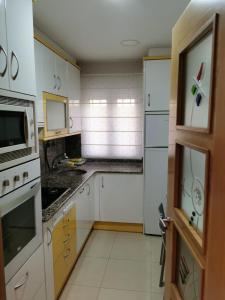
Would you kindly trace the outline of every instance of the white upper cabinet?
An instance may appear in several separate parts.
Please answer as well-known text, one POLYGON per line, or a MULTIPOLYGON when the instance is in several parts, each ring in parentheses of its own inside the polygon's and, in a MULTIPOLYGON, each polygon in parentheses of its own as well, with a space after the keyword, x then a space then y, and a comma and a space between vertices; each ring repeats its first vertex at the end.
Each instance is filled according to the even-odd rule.
MULTIPOLYGON (((7 39, 8 49, 7 53, 8 58, 9 78, 9 88, 13 91, 32 95, 36 95, 35 73, 34 52, 33 28, 32 0, 5 0, 6 10, 6 21, 7 39)), ((2 39, 1 35, 0 39, 2 39)))
POLYGON ((67 86, 69 100, 80 100, 80 70, 72 65, 73 64, 68 63, 67 66, 67 80, 68 88, 67 86))
POLYGON ((81 130, 81 118, 80 97, 80 70, 68 63, 67 66, 67 87, 69 102, 69 129, 70 133, 75 133, 75 132, 79 133, 81 130))
POLYGON ((42 88, 44 84, 43 77, 44 74, 43 69, 43 62, 42 64, 43 58, 43 48, 44 46, 36 40, 34 40, 35 58, 35 66, 36 78, 37 96, 36 100, 37 106, 37 118, 39 125, 43 125, 44 123, 43 104, 43 97, 42 92, 43 92, 42 88))
POLYGON ((5 3, 4 1, 0 1, 0 88, 9 90, 9 82, 8 73, 9 67, 8 69, 7 54, 7 41, 6 36, 5 17, 5 3))
POLYGON ((145 61, 144 66, 144 87, 145 107, 145 111, 153 112, 156 111, 165 111, 169 110, 170 88, 170 59, 166 60, 153 60, 145 61))
POLYGON ((57 77, 55 73, 55 64, 56 54, 43 45, 42 46, 42 56, 43 74, 42 72, 43 82, 42 91, 48 92, 50 93, 57 94, 58 91, 57 86, 57 77))
POLYGON ((67 64, 65 60, 60 57, 56 55, 55 56, 55 69, 56 83, 56 87, 57 91, 56 94, 63 96, 67 96, 66 76, 67 66, 67 64))

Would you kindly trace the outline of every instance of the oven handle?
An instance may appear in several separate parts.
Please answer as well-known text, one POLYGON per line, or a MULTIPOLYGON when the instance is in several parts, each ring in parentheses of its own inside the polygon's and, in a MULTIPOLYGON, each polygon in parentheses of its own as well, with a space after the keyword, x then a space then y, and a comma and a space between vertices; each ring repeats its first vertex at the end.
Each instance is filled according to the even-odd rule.
POLYGON ((25 132, 23 133, 25 133, 26 143, 28 147, 31 145, 31 132, 30 125, 31 121, 29 117, 28 110, 28 108, 25 109, 24 121, 25 125, 24 123, 24 128, 25 132))
MULTIPOLYGON (((12 210, 18 206, 22 204, 26 201, 33 196, 35 196, 40 189, 41 185, 40 179, 36 180, 33 184, 31 182, 29 185, 29 191, 16 198, 17 197, 15 195, 15 199, 12 195, 14 192, 11 193, 5 196, 10 196, 16 200, 7 202, 6 200, 6 204, 4 206, 4 195, 0 205, 1 215, 2 217, 12 210)), ((15 191, 15 194, 16 195, 16 193, 19 191, 15 191)))

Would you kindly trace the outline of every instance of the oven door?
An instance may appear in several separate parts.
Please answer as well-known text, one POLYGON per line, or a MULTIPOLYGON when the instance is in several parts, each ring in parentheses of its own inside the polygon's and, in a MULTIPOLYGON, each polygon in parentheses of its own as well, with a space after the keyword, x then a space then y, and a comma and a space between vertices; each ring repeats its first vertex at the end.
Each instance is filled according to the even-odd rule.
POLYGON ((11 193, 8 194, 0 199, 0 205, 2 228, 4 253, 5 273, 6 281, 7 283, 38 247, 42 242, 42 227, 41 204, 41 194, 40 179, 37 179, 11 193))

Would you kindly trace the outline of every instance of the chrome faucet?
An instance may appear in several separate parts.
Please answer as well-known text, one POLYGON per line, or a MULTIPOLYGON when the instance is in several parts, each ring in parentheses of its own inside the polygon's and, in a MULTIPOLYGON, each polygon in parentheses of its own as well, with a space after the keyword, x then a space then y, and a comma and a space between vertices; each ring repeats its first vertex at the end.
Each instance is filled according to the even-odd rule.
POLYGON ((52 162, 52 170, 58 169, 56 168, 60 165, 65 165, 69 158, 68 157, 66 154, 67 153, 62 153, 64 154, 60 154, 55 157, 52 162))

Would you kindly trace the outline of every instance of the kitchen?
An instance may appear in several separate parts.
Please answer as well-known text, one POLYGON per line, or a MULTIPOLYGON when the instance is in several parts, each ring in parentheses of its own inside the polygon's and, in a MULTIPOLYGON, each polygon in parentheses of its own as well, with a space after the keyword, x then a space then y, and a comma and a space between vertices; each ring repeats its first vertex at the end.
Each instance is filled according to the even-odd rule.
MULTIPOLYGON (((219 38, 224 32, 221 22, 225 17, 223 10, 224 1, 219 1, 213 6, 212 1, 196 0, 173 0, 167 4, 162 1, 145 1, 141 4, 133 0, 69 1, 49 0, 0 0, 0 213, 1 217, 0 236, 0 298, 4 300, 42 300, 65 299, 88 300, 141 299, 145 300, 178 299, 209 299, 213 288, 211 253, 214 245, 220 242, 212 239, 213 226, 219 226, 217 222, 212 222, 215 209, 219 213, 223 209, 211 205, 211 189, 218 190, 220 179, 215 173, 217 162, 214 155, 220 153, 217 139, 223 119, 216 103, 222 100, 216 92, 223 74, 219 66, 221 44, 219 38), (186 26, 193 17, 193 27, 186 26)), ((223 290, 218 288, 218 299, 223 299, 223 290)))

